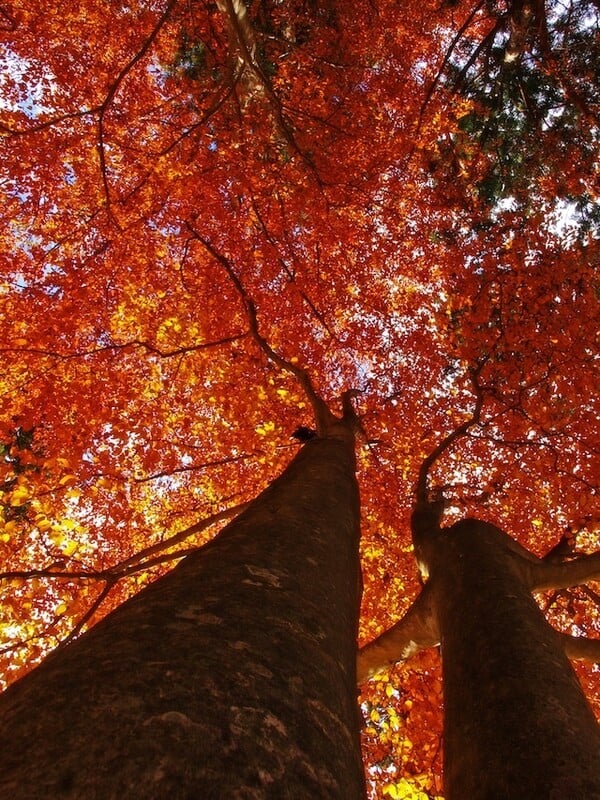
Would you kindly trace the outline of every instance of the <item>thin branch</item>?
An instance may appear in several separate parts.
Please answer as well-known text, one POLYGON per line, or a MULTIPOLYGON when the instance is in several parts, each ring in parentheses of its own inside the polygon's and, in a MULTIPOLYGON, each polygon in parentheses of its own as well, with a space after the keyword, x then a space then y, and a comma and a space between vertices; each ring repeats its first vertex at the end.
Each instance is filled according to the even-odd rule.
POLYGON ((144 349, 163 358, 169 358, 240 341, 246 337, 247 333, 241 333, 215 340, 191 345, 186 345, 170 350, 162 349, 147 341, 136 339, 121 343, 115 343, 92 348, 92 349, 69 353, 62 353, 54 350, 39 348, 21 347, 17 348, 11 347, 0 348, 0 353, 14 353, 18 354, 25 353, 53 358, 64 361, 88 357, 107 352, 136 348, 144 349))
POLYGON ((430 470, 436 462, 456 441, 467 433, 471 427, 479 423, 484 402, 484 393, 478 382, 478 378, 487 360, 483 359, 471 372, 471 379, 476 398, 474 409, 467 419, 444 438, 438 444, 421 463, 415 488, 415 495, 417 503, 428 504, 429 500, 428 491, 428 478, 430 470))
POLYGON ((139 551, 133 555, 103 570, 56 570, 51 567, 38 569, 22 570, 7 570, 0 573, 0 580, 10 580, 17 579, 26 581, 36 579, 77 580, 85 580, 106 581, 113 584, 120 579, 144 570, 151 566, 170 560, 181 558, 197 548, 166 554, 161 558, 148 562, 149 557, 159 554, 185 541, 194 535, 202 532, 211 526, 229 519, 233 516, 242 513, 251 503, 246 502, 215 513, 167 538, 162 540, 139 551))
POLYGON ((242 333, 233 335, 212 341, 199 343, 199 344, 183 346, 170 350, 162 350, 156 346, 142 340, 133 340, 117 347, 128 347, 135 346, 143 348, 164 358, 168 358, 189 353, 198 351, 209 348, 233 343, 245 338, 246 333, 242 333))
POLYGON ((295 275, 285 262, 284 258, 280 255, 278 247, 276 242, 268 229, 254 196, 250 193, 250 203, 265 237, 277 254, 277 258, 290 283, 293 283, 301 298, 308 306, 311 312, 328 334, 332 340, 337 341, 339 340, 328 324, 323 314, 318 310, 313 302, 306 292, 297 286, 295 275))
POLYGON ((21 569, 7 570, 0 572, 0 580, 21 580, 25 581, 29 580, 40 579, 75 580, 98 580, 103 581, 107 579, 107 570, 98 571, 86 570, 57 570, 51 567, 27 570, 21 569))
MULTIPOLYGON (((116 577, 122 577, 132 573, 131 566, 136 565, 134 571, 140 571, 146 568, 147 564, 139 563, 152 556, 183 542, 192 536, 202 532, 211 526, 229 519, 233 516, 242 513, 249 505, 248 501, 215 513, 167 538, 162 540, 139 551, 130 557, 110 567, 107 572, 116 577)), ((182 553, 169 554, 173 557, 180 558, 182 553)))
POLYGON ((84 613, 65 638, 61 640, 55 649, 55 651, 66 646, 79 635, 82 630, 87 624, 111 591, 115 584, 115 580, 108 580, 100 592, 91 605, 84 613))
POLYGON ((469 14, 464 22, 458 30, 448 48, 436 75, 427 91, 421 107, 415 133, 415 137, 420 133, 426 109, 436 89, 455 49, 472 23, 476 15, 484 5, 484 0, 480 0, 469 14))
POLYGON ((102 181, 107 208, 110 208, 111 202, 105 150, 105 142, 104 123, 107 112, 123 81, 136 64, 141 60, 150 48, 177 3, 177 0, 170 0, 156 24, 140 48, 123 67, 111 85, 102 103, 99 107, 98 122, 98 154, 102 181))
POLYGON ((117 576, 119 580, 141 572, 150 570, 155 567, 164 564, 174 561, 179 561, 199 551, 199 546, 192 546, 184 549, 172 551, 167 553, 161 553, 144 561, 137 562, 119 572, 117 576))
POLYGON ((207 239, 203 236, 187 220, 186 225, 192 234, 203 246, 206 250, 223 268, 229 277, 237 292, 243 304, 248 318, 251 336, 266 357, 280 368, 294 376, 304 392, 313 410, 319 434, 323 434, 336 420, 326 403, 318 394, 314 388, 306 369, 299 367, 281 356, 273 349, 264 336, 260 333, 256 308, 253 299, 249 296, 234 269, 229 259, 224 255, 207 239))
POLYGON ((197 130, 205 125, 221 108, 233 93, 235 89, 236 80, 235 75, 233 81, 225 85, 208 108, 197 121, 184 129, 167 145, 162 149, 155 153, 154 160, 154 167, 145 171, 133 187, 125 194, 120 197, 124 203, 132 199, 141 189, 146 183, 150 177, 157 168, 158 161, 171 153, 180 143, 188 138, 197 130))
POLYGON ((102 106, 98 105, 90 108, 62 114, 42 122, 35 123, 26 128, 14 129, 0 122, 0 131, 4 133, 7 137, 21 137, 50 128, 64 121, 92 115, 100 114, 102 106))
POLYGON ((141 478, 132 478, 133 483, 140 484, 147 483, 161 478, 170 477, 174 475, 184 474, 214 467, 224 466, 251 458, 256 454, 245 453, 240 455, 231 457, 204 462, 197 464, 193 464, 150 474, 141 478))

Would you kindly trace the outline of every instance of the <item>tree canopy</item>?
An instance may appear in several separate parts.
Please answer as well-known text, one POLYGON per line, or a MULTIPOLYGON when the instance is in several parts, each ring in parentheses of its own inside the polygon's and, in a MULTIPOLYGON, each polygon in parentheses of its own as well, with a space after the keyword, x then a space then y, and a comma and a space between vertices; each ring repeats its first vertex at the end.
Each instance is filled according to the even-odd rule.
MULTIPOLYGON (((567 554, 598 549, 600 529, 600 320, 598 166, 598 5, 591 0, 486 2, 359 0, 254 0, 47 3, 22 1, 0 9, 1 256, 0 298, 2 497, 1 677, 5 685, 19 677, 52 648, 76 635, 217 531, 277 474, 298 448, 293 432, 312 425, 311 386, 339 412, 339 396, 351 389, 362 429, 357 455, 362 504, 363 596, 361 642, 370 640, 402 615, 419 590, 408 520, 422 464, 451 431, 461 431, 431 465, 430 485, 450 500, 448 521, 471 515, 493 522, 539 556, 560 545, 567 554)), ((440 673, 437 652, 428 651, 363 687, 364 753, 373 796, 439 796, 440 673)), ((598 585, 538 597, 553 624, 565 631, 599 636, 598 585)), ((598 671, 577 667, 596 712, 600 711, 598 671)))

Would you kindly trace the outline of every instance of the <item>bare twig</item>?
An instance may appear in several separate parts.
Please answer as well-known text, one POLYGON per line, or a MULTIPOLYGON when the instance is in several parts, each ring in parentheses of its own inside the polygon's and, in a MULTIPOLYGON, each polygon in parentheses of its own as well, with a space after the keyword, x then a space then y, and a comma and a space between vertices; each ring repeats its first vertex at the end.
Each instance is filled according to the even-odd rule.
POLYGON ((107 597, 114 586, 116 581, 112 580, 107 580, 107 582, 93 602, 80 618, 65 638, 61 640, 55 649, 56 650, 66 646, 80 634, 82 630, 87 624, 107 597))

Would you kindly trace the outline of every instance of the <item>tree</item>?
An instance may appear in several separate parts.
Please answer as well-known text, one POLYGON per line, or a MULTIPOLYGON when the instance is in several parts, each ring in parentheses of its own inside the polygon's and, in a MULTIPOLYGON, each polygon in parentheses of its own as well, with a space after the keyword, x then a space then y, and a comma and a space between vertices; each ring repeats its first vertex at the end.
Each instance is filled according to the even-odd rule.
MULTIPOLYGON (((299 427, 313 426, 307 380, 341 418, 343 390, 361 389, 354 401, 364 431, 357 444, 364 581, 360 637, 363 645, 403 618, 420 588, 413 561, 409 521, 422 463, 481 406, 477 420, 429 465, 429 497, 446 497, 445 528, 468 516, 493 523, 539 558, 564 539, 573 558, 598 549, 598 255, 596 166, 598 84, 594 5, 578 0, 565 5, 421 3, 364 2, 179 3, 31 4, 2 12, 2 251, 1 317, 3 449, 3 681, 12 683, 59 642, 69 641, 209 539, 279 474, 297 445, 289 436, 299 427)), ((362 687, 363 745, 370 794, 439 793, 440 666, 431 648, 362 687)), ((558 589, 538 598, 551 622, 562 631, 598 637, 597 593, 593 582, 574 590, 558 589)), ((576 666, 591 703, 599 709, 597 671, 576 666)))
POLYGON ((532 589, 568 587, 600 575, 600 553, 566 562, 542 561, 493 525, 471 518, 442 530, 443 500, 428 501, 427 469, 455 439, 479 419, 481 394, 472 419, 447 437, 422 465, 412 523, 415 554, 426 585, 401 621, 361 650, 359 657, 359 680, 363 680, 376 670, 414 654, 421 648, 442 643, 444 696, 444 782, 446 798, 539 797, 567 796, 580 798, 600 796, 600 728, 566 656, 600 658, 600 640, 590 641, 559 634, 549 626, 531 595, 532 589))
POLYGON ((307 443, 281 476, 213 540, 113 612, 73 644, 54 653, 39 667, 1 695, 1 792, 18 797, 204 797, 364 797, 364 786, 356 702, 356 641, 359 605, 359 512, 350 417, 339 421, 327 414, 319 436, 307 443))

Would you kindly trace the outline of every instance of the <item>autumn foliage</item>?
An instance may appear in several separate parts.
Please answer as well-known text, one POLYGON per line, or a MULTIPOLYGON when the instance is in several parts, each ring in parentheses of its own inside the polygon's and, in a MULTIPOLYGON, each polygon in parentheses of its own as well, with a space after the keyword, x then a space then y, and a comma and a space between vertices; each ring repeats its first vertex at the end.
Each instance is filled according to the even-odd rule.
MULTIPOLYGON (((276 475, 297 450, 294 429, 314 422, 299 367, 334 409, 342 391, 353 388, 363 430, 357 452, 362 504, 363 607, 360 642, 370 640, 402 615, 419 589, 408 523, 419 467, 444 436, 461 425, 481 398, 480 419, 432 466, 431 486, 449 499, 448 521, 474 514, 499 526, 539 556, 560 542, 571 553, 598 550, 600 525, 598 150, 598 8, 591 2, 489 2, 292 0, 185 2, 46 3, 8 3, 0 9, 0 171, 1 525, 1 675, 4 685, 17 679, 53 647, 70 639, 213 534, 276 475)), ((429 650, 363 687, 364 753, 373 797, 424 798, 440 795, 440 677, 438 653, 429 650)), ((539 597, 552 623, 566 631, 599 636, 599 587, 592 585, 539 597)), ((598 668, 578 667, 589 698, 600 713, 598 668)))

